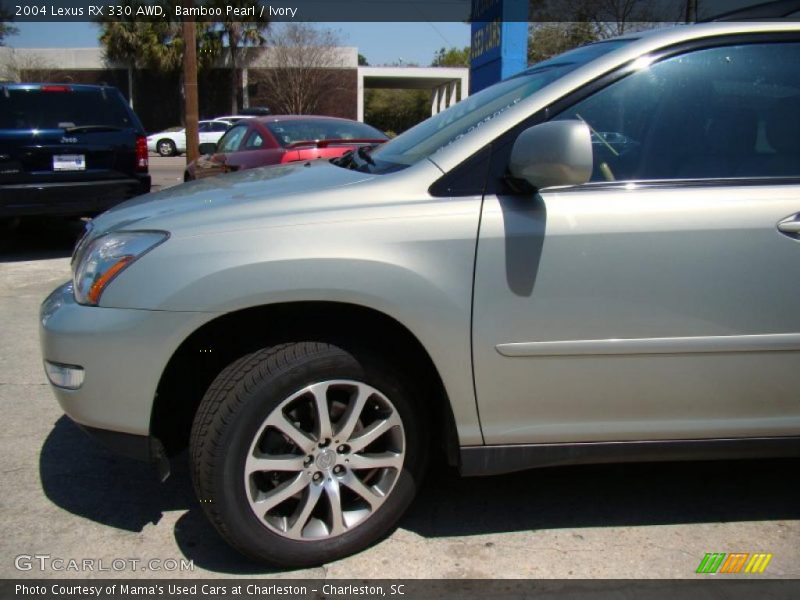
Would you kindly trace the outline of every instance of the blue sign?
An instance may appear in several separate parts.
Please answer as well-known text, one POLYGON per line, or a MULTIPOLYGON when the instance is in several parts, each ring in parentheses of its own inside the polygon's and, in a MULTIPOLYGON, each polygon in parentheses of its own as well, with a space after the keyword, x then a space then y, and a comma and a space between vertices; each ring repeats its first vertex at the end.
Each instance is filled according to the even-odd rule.
POLYGON ((472 0, 470 84, 470 93, 474 93, 523 70, 527 67, 527 55, 528 25, 527 20, 528 0, 472 0))

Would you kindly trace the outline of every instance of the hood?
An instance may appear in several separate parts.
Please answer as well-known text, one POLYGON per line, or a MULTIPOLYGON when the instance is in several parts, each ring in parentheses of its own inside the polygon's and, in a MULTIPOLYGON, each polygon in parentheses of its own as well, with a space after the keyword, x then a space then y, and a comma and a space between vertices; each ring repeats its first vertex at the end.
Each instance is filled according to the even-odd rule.
POLYGON ((334 166, 323 160, 260 168, 185 183, 162 191, 141 196, 115 206, 92 221, 92 237, 120 229, 162 229, 180 234, 180 230, 213 224, 222 230, 227 223, 232 226, 245 220, 277 214, 301 213, 320 208, 324 209, 332 201, 325 194, 339 188, 374 178, 374 175, 334 166))

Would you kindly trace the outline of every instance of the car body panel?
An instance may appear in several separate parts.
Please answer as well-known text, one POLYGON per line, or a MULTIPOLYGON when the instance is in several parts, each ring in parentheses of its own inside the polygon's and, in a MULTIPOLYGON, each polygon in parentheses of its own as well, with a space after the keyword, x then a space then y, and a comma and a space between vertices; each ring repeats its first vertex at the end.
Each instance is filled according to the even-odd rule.
POLYGON ((137 139, 145 135, 140 123, 117 89, 104 86, 49 84, 0 84, 4 95, 0 101, 0 109, 9 111, 0 122, 0 218, 43 214, 56 215, 76 215, 97 213, 133 196, 149 192, 151 180, 146 168, 138 166, 137 139), (66 168, 55 164, 71 157, 81 158, 73 166, 66 168), (93 129, 82 129, 92 118, 96 118, 93 129), (25 94, 24 100, 17 102, 16 94, 25 94), (3 129, 3 123, 15 127, 3 129), (96 106, 98 114, 91 112, 96 106))
POLYGON ((79 391, 53 387, 54 392, 64 412, 79 424, 138 435, 148 435, 153 401, 164 366, 183 340, 215 315, 204 313, 189 313, 124 309, 102 309, 76 304, 70 283, 59 287, 43 303, 40 316, 42 353, 45 359, 59 364, 87 365, 85 381, 79 391), (120 352, 119 343, 124 337, 125 350, 120 352))
POLYGON ((413 192, 420 177, 433 181, 442 173, 427 161, 391 176, 377 177, 320 162, 264 168, 191 183, 153 195, 151 202, 132 202, 96 220, 94 236, 123 223, 125 229, 178 230, 169 241, 137 261, 103 295, 102 306, 136 308, 159 311, 228 313, 256 306, 299 301, 328 301, 367 307, 391 316, 418 338, 433 359, 446 386, 458 425, 459 438, 466 444, 481 444, 472 383, 469 330, 472 272, 480 206, 480 197, 444 200, 413 192), (154 264, 158 264, 158 276, 154 279, 154 264))
POLYGON ((475 274, 474 340, 475 379, 486 443, 501 444, 788 435, 800 432, 800 397, 796 392, 795 374, 800 363, 800 278, 786 275, 800 270, 800 243, 778 233, 775 223, 800 208, 799 186, 743 186, 693 187, 678 185, 659 190, 635 185, 616 190, 546 191, 534 199, 486 197, 475 274))
POLYGON ((186 171, 186 179, 199 179, 242 170, 291 162, 335 158, 361 146, 372 146, 384 142, 387 138, 375 130, 374 137, 354 140, 340 139, 307 140, 305 144, 300 142, 287 145, 280 143, 267 125, 277 123, 303 121, 352 124, 364 127, 362 124, 345 119, 330 117, 285 115, 273 115, 266 117, 252 118, 236 125, 246 125, 247 129, 234 151, 219 151, 202 156, 188 165, 186 171), (257 147, 250 147, 250 141, 257 135, 261 144, 257 147))
POLYGON ((324 197, 321 192, 349 186, 377 177, 361 172, 338 168, 325 162, 288 164, 232 174, 226 177, 194 181, 128 201, 101 215, 93 221, 92 236, 123 227, 131 228, 131 224, 142 222, 136 227, 181 229, 191 236, 198 227, 222 230, 232 227, 252 226, 251 215, 257 218, 262 215, 273 217, 281 215, 303 218, 303 214, 325 209, 337 205, 324 197))
MULTIPOLYGON (((796 333, 797 316, 789 304, 797 295, 796 269, 800 244, 775 230, 776 224, 799 210, 794 186, 699 189, 684 197, 664 190, 545 190, 540 197, 433 197, 430 186, 494 139, 568 93, 648 53, 685 40, 744 32, 794 30, 793 25, 714 24, 679 28, 646 36, 572 73, 489 120, 425 160, 396 172, 376 176, 317 161, 250 170, 195 182, 124 204, 95 220, 91 238, 116 230, 165 230, 171 238, 127 267, 106 289, 96 310, 135 310, 142 314, 223 314, 258 306, 305 301, 339 302, 376 309, 404 325, 428 352, 441 378, 453 411, 460 446, 558 441, 659 439, 695 437, 797 434, 799 428, 797 399, 789 396, 788 377, 797 372, 797 351, 753 354, 755 350, 695 353, 683 339, 796 333), (669 338, 678 353, 533 357, 542 342, 572 342, 571 352, 587 352, 578 342, 621 339, 646 341, 669 338), (737 263, 730 247, 737 238, 755 253, 737 263), (682 303, 669 295, 685 287, 695 294, 682 303), (691 262, 691 251, 702 253, 708 263, 691 262), (759 314, 747 312, 761 301, 768 308, 759 314), (745 375, 756 368, 762 371, 750 381, 745 375), (762 394, 746 403, 745 392, 762 394), (751 280, 745 276, 749 269, 760 269, 751 280), (765 264, 769 253, 776 255, 775 264, 765 264), (474 384, 482 411, 479 422, 474 384), (530 401, 541 384, 542 396, 530 401), (675 266, 687 269, 685 279, 675 266)), ((101 332, 86 321, 71 336, 117 336, 113 328, 101 332)), ((96 369, 104 356, 83 350, 96 369)), ((48 357, 50 326, 44 324, 43 346, 48 357)), ((153 390, 154 382, 124 383, 153 390)), ((56 358, 70 364, 66 350, 56 358)))
POLYGON ((152 181, 149 175, 143 174, 134 178, 120 179, 106 179, 95 181, 68 181, 44 183, 27 183, 11 184, 0 186, 0 217, 20 217, 42 215, 58 216, 87 215, 97 214, 118 203, 148 193, 152 181))

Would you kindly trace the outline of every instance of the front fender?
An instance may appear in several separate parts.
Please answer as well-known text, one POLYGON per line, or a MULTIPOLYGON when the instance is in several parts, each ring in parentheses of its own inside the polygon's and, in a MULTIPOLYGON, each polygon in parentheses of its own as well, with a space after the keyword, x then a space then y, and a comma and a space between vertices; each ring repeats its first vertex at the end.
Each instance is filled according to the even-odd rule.
POLYGON ((339 302, 366 307, 387 315, 405 326, 427 350, 439 373, 452 405, 461 443, 467 445, 482 444, 473 389, 470 338, 472 276, 480 199, 441 200, 417 206, 412 216, 352 221, 330 220, 293 226, 255 227, 251 229, 186 237, 175 237, 125 270, 103 295, 102 305, 144 308, 152 310, 228 313, 263 305, 311 301, 339 302))

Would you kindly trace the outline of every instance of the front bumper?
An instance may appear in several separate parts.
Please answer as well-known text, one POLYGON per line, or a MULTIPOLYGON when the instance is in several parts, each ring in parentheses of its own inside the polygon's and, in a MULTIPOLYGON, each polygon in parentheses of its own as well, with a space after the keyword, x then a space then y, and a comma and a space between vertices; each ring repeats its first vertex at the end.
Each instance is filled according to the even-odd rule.
POLYGON ((160 311, 93 307, 76 304, 71 286, 68 282, 57 289, 43 302, 40 313, 40 337, 43 359, 52 363, 81 366, 86 372, 82 386, 74 390, 51 386, 64 412, 74 421, 85 428, 97 429, 149 438, 151 414, 160 378, 175 351, 190 334, 213 317, 214 313, 160 311))

